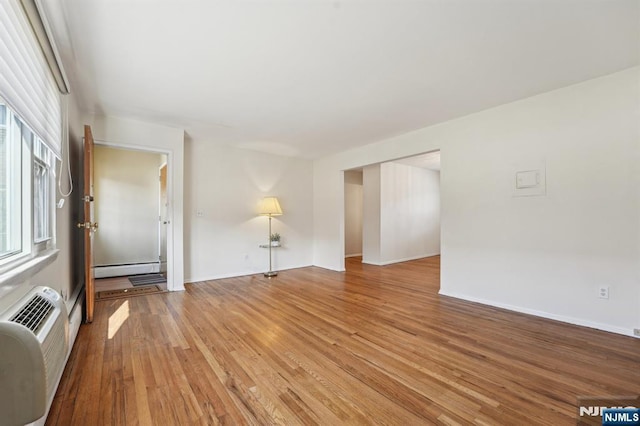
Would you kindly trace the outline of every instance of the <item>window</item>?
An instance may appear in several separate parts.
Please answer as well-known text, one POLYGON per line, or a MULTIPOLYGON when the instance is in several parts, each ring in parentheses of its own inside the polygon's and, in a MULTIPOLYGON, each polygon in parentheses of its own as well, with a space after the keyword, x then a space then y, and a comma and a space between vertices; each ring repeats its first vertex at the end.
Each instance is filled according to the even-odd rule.
POLYGON ((33 216, 34 238, 34 243, 41 243, 51 239, 51 207, 53 203, 51 186, 53 171, 53 156, 50 151, 39 138, 34 140, 33 157, 33 216))
MULTIPOLYGON (((56 160, 62 155, 63 123, 61 92, 51 71, 52 67, 58 69, 54 59, 55 49, 45 37, 39 40, 37 34, 46 34, 46 17, 36 16, 39 8, 25 8, 22 0, 1 0, 0 11, 0 225, 0 292, 5 283, 19 280, 34 273, 43 265, 55 258, 55 252, 49 250, 55 248, 55 180, 56 160), (45 55, 51 55, 52 60, 50 65, 45 55)), ((60 88, 66 90, 63 74, 60 88)))
POLYGON ((55 214, 54 206, 55 158, 52 152, 36 134, 0 99, 0 265, 5 265, 21 259, 27 259, 41 251, 54 246, 53 222, 55 214))
POLYGON ((0 104, 0 221, 0 259, 4 259, 22 251, 22 211, 21 204, 22 192, 21 185, 22 151, 20 147, 10 136, 13 132, 15 124, 11 121, 10 112, 6 106, 0 104))

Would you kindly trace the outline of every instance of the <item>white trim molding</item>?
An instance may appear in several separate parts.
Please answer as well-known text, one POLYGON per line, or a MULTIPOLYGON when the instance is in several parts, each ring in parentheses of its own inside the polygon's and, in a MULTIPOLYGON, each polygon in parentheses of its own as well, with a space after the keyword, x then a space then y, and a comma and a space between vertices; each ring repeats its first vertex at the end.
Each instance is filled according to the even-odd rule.
POLYGON ((482 304, 512 311, 531 315, 552 320, 595 329, 638 338, 638 336, 634 336, 633 330, 623 328, 567 316, 554 314, 542 311, 502 303, 464 295, 452 292, 448 292, 441 289, 439 292, 440 295, 482 304))

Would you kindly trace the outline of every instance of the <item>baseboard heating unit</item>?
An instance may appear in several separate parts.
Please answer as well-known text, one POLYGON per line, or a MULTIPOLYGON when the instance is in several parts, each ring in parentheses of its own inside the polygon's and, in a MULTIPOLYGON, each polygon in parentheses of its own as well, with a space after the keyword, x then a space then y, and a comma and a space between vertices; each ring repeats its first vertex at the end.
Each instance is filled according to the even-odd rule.
POLYGON ((53 289, 46 287, 29 287, 24 290, 25 294, 15 302, 13 298, 9 301, 0 302, 0 425, 23 425, 34 421, 44 416, 55 391, 65 365, 69 346, 69 318, 65 304, 61 296, 53 289))

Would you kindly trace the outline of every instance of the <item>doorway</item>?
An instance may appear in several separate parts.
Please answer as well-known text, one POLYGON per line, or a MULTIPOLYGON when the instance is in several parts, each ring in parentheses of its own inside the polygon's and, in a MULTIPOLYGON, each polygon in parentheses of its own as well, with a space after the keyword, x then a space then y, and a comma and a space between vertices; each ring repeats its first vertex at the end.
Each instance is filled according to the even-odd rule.
POLYGON ((353 170, 348 170, 344 172, 344 192, 345 222, 344 226, 345 234, 345 258, 362 258, 363 232, 363 174, 362 169, 355 169, 353 170))
POLYGON ((138 289, 156 284, 160 290, 166 291, 167 287, 166 277, 167 265, 166 242, 167 204, 167 155, 163 153, 122 148, 96 144, 94 155, 94 169, 95 217, 101 227, 94 238, 94 267, 96 278, 96 290, 100 299, 100 292, 132 288, 138 289))
POLYGON ((350 256, 358 255, 358 248, 363 263, 380 266, 441 255, 440 188, 441 158, 439 150, 422 154, 344 171, 344 241, 345 267, 353 267, 354 263, 350 256))

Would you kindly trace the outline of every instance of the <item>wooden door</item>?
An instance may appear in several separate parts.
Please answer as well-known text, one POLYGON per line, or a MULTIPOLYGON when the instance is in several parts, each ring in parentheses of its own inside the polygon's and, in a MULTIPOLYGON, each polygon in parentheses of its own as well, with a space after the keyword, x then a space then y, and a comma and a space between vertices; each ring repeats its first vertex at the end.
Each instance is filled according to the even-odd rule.
POLYGON ((98 224, 93 221, 94 206, 93 187, 93 162, 94 142, 90 126, 84 125, 83 180, 83 222, 78 223, 78 228, 80 228, 84 234, 84 260, 86 305, 85 310, 86 314, 85 318, 85 322, 90 323, 93 321, 95 298, 94 269, 93 264, 93 233, 97 230, 98 224))
POLYGON ((159 202, 160 206, 159 221, 159 265, 160 273, 166 277, 167 269, 167 227, 168 223, 167 214, 167 166, 165 163, 160 169, 159 173, 160 177, 160 198, 159 202))

